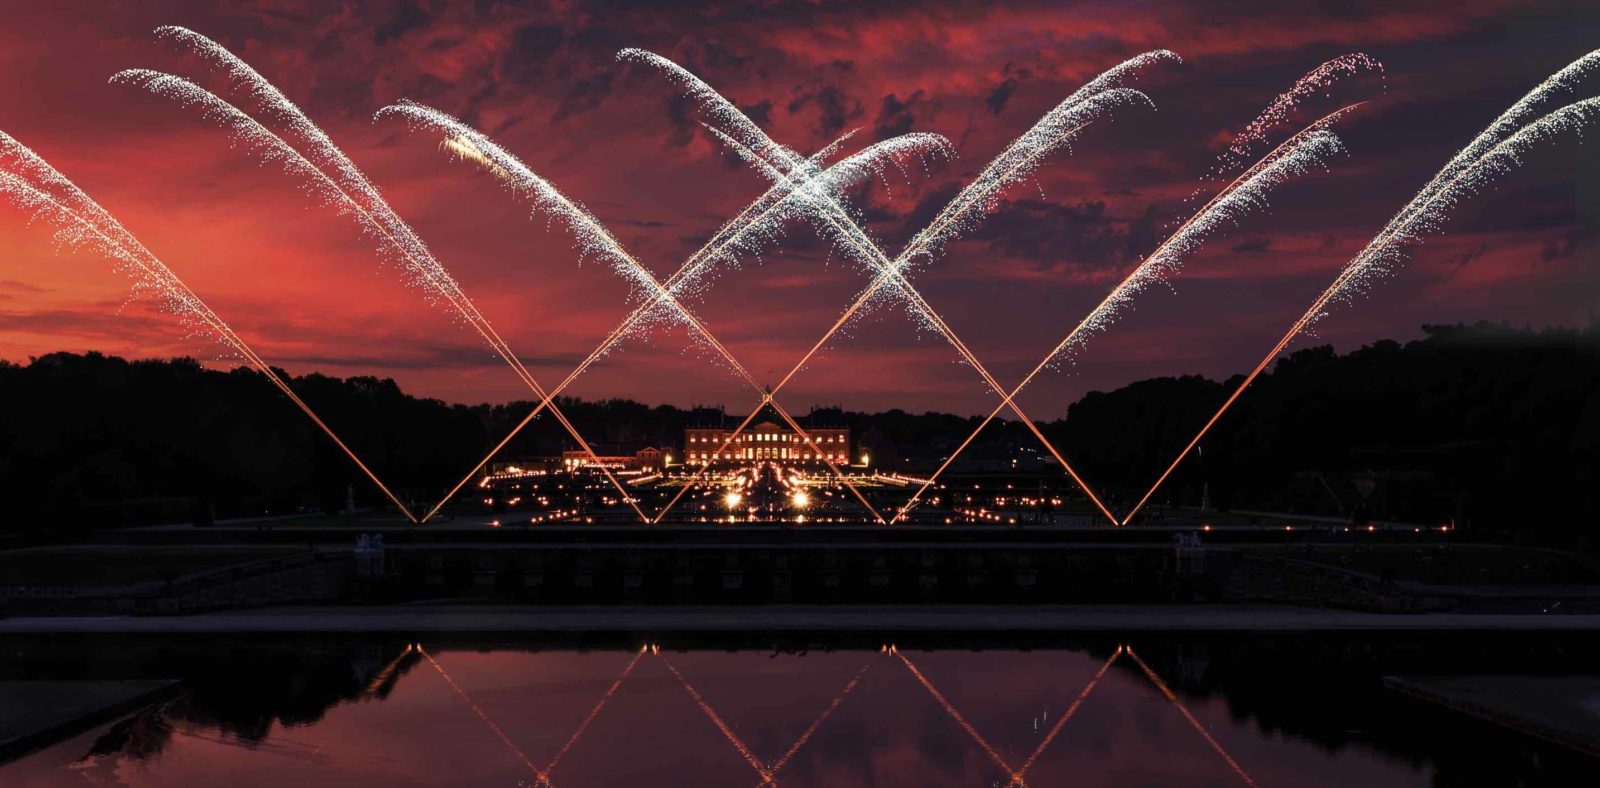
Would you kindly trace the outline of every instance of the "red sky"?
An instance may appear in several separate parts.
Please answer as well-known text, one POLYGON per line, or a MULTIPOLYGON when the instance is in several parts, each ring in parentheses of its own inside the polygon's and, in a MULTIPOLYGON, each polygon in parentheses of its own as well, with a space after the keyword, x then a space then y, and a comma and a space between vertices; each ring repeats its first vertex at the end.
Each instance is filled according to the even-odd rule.
MULTIPOLYGON (((626 289, 607 265, 578 265, 568 236, 481 172, 446 159, 434 138, 372 113, 403 98, 435 106, 478 126, 596 214, 635 255, 663 277, 766 186, 700 129, 696 112, 660 75, 615 60, 618 49, 638 46, 674 58, 750 111, 778 141, 808 153, 853 127, 861 145, 908 129, 946 135, 960 158, 855 196, 887 250, 898 250, 925 216, 1021 132, 1092 75, 1146 49, 1170 48, 1185 62, 1151 67, 1139 82, 1158 109, 1131 109, 1092 129, 913 280, 1002 383, 1016 381, 1173 223, 1228 138, 1302 74, 1334 56, 1363 51, 1384 62, 1385 73, 1353 76, 1300 108, 1302 123, 1350 101, 1371 101, 1339 130, 1349 149, 1330 169, 1275 191, 1271 207, 1211 240, 1167 287, 1152 288, 1069 369, 1042 377, 1021 401, 1033 416, 1057 417, 1081 394, 1160 374, 1226 375, 1251 365, 1362 244, 1456 150, 1533 84, 1593 48, 1600 15, 1565 2, 1187 3, 1151 0, 1136 3, 946 4, 734 4, 665 9, 666 4, 330 3, 8 3, 0 43, 0 127, 37 151, 113 212, 267 359, 294 372, 391 375, 410 391, 457 401, 502 401, 530 395, 467 328, 402 284, 350 221, 306 198, 297 179, 257 163, 200 114, 107 78, 122 67, 156 67, 226 90, 204 62, 154 38, 156 25, 181 24, 220 41, 277 83, 367 172, 543 382, 555 383, 627 312, 626 289)), ((1417 337, 1421 324, 1490 319, 1537 325, 1589 323, 1600 296, 1594 241, 1593 152, 1569 138, 1542 147, 1493 191, 1466 204, 1402 271, 1330 317, 1295 347, 1417 337)), ((58 252, 47 231, 8 206, 0 215, 0 357, 16 361, 55 350, 230 360, 149 303, 128 300, 128 282, 96 254, 58 252)), ((828 326, 867 279, 801 225, 760 260, 721 277, 692 306, 756 376, 776 380, 828 326)), ((939 337, 920 332, 899 310, 881 309, 836 342, 783 393, 792 411, 815 404, 976 412, 993 398, 939 337)), ((625 396, 647 402, 749 404, 752 392, 677 331, 631 340, 569 390, 580 397, 625 396)), ((1578 95, 1600 92, 1597 76, 1578 95)))

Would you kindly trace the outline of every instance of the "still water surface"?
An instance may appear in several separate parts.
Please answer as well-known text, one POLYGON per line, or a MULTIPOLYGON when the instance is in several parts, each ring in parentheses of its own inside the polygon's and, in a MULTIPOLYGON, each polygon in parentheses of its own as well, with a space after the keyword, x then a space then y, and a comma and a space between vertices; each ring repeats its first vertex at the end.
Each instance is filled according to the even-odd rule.
MULTIPOLYGON (((108 650, 81 658, 73 671, 90 674, 166 671, 185 680, 182 696, 36 752, 0 770, 4 786, 496 786, 977 786, 1400 786, 1582 783, 1594 761, 1384 691, 1366 666, 1338 670, 1343 653, 1370 654, 1360 646, 1250 645, 1132 640, 1022 649, 850 645, 716 648, 612 643, 589 648, 409 641, 257 646, 210 643, 108 650), (1305 649, 1312 654, 1287 670, 1283 664, 1305 649)), ((63 670, 47 649, 31 655, 41 671, 63 670)))

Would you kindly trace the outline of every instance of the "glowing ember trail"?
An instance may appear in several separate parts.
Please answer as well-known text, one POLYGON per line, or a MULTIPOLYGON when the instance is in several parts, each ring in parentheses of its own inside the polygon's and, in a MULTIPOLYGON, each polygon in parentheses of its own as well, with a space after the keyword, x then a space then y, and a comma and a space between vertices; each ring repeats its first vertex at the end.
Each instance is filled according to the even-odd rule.
MULTIPOLYGON (((609 260, 617 272, 652 297, 651 305, 659 304, 688 326, 721 357, 738 376, 753 388, 828 466, 876 519, 883 519, 835 463, 813 443, 795 419, 772 399, 765 389, 682 302, 669 286, 662 284, 604 228, 596 218, 487 137, 444 113, 414 104, 403 104, 384 109, 445 134, 453 150, 467 148, 475 152, 467 158, 476 161, 487 159, 514 190, 531 194, 537 211, 556 216, 572 229, 581 257, 593 256, 609 260)), ((882 142, 814 177, 823 184, 807 183, 806 187, 836 191, 863 173, 875 172, 874 164, 882 158, 893 159, 922 151, 940 149, 946 144, 941 136, 913 134, 882 142)), ((786 198, 738 233, 740 237, 786 218, 786 198)), ((587 358, 569 379, 574 378, 614 343, 609 340, 587 358)), ((691 283, 705 267, 702 263, 691 275, 677 278, 681 286, 691 283)), ((658 522, 678 499, 674 497, 653 520, 658 522)), ((725 253, 726 244, 717 253, 725 253)))
POLYGON ((1281 94, 1253 120, 1234 136, 1227 150, 1221 155, 1212 171, 1214 176, 1235 168, 1247 160, 1252 149, 1266 139, 1270 131, 1287 120, 1306 98, 1327 93, 1333 84, 1344 78, 1364 72, 1384 73, 1383 64, 1365 53, 1350 53, 1325 62, 1303 76, 1288 90, 1281 94))
POLYGON ((1580 58, 1544 81, 1503 113, 1444 166, 1340 272, 1331 285, 1319 295, 1193 437, 1121 521, 1128 524, 1234 402, 1294 338, 1328 313, 1334 303, 1347 301, 1403 262, 1407 247, 1440 230, 1442 222, 1463 199, 1475 195, 1521 162, 1521 156, 1536 144, 1563 133, 1577 133, 1600 112, 1600 99, 1589 98, 1564 106, 1529 123, 1536 106, 1565 90, 1600 65, 1600 49, 1580 58))
MULTIPOLYGON (((947 339, 995 392, 1004 391, 983 366, 905 280, 902 271, 918 258, 935 256, 947 241, 977 222, 1007 186, 1037 170, 1044 155, 1066 146, 1078 131, 1119 104, 1134 100, 1150 101, 1140 92, 1115 86, 1145 64, 1176 56, 1163 50, 1136 57, 1108 71, 1075 92, 1009 146, 924 229, 915 236, 897 260, 890 261, 856 223, 855 218, 830 195, 818 195, 799 185, 794 190, 809 199, 811 217, 822 223, 836 243, 880 273, 834 325, 770 391, 775 395, 861 308, 887 287, 904 298, 922 320, 947 339)), ((752 163, 780 183, 802 164, 771 140, 748 117, 703 82, 667 59, 638 50, 624 50, 622 57, 652 64, 686 87, 689 95, 708 107, 708 114, 733 127, 731 134, 713 130, 752 163)), ((1115 518, 1019 407, 1007 400, 1106 517, 1114 524, 1115 518)), ((753 418, 754 412, 723 442, 726 447, 753 418)))
POLYGON ((1288 179, 1325 164, 1327 158, 1342 149, 1339 140, 1327 127, 1360 105, 1350 105, 1321 118, 1283 142, 1224 187, 1194 213, 1102 299, 1012 390, 923 483, 895 515, 894 521, 903 517, 985 428, 1040 372, 1083 346, 1093 336, 1105 330, 1134 298, 1151 284, 1168 279, 1178 271, 1184 258, 1201 246, 1206 239, 1224 225, 1237 223, 1249 212, 1264 208, 1267 194, 1288 179))
POLYGON ((249 345, 170 269, 117 221, 113 216, 37 154, 8 135, 0 131, 0 190, 23 210, 57 227, 56 240, 69 248, 89 248, 113 259, 117 269, 134 277, 134 296, 151 294, 159 298, 165 310, 179 317, 190 331, 220 343, 244 359, 295 404, 411 522, 417 521, 413 514, 379 478, 249 345))
POLYGON ((416 645, 407 643, 401 653, 384 665, 366 684, 359 696, 363 701, 378 698, 384 687, 397 676, 401 668, 409 658, 416 654, 416 645))
MULTIPOLYGON (((419 288, 431 300, 443 300, 466 320, 537 396, 545 397, 544 390, 412 229, 394 211, 348 157, 301 110, 258 72, 214 41, 182 27, 159 27, 157 34, 181 42, 221 68, 269 113, 284 122, 311 152, 309 157, 246 113, 185 78, 143 69, 128 69, 113 76, 112 82, 129 82, 185 105, 200 107, 206 117, 222 124, 229 133, 268 163, 279 163, 289 174, 307 179, 307 189, 319 199, 356 218, 363 230, 378 241, 380 253, 397 259, 410 284, 419 288)), ((552 408, 552 414, 636 513, 646 519, 632 497, 558 408, 552 408)))

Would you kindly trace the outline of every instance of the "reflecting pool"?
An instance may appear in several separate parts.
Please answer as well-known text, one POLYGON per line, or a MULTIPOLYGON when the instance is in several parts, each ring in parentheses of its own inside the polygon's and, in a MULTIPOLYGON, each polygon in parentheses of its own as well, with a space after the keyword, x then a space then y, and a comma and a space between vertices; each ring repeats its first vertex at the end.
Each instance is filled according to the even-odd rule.
MULTIPOLYGON (((1504 655, 1460 639, 1426 643, 1276 636, 1272 638, 1131 637, 1055 643, 798 641, 648 639, 547 643, 441 638, 259 640, 56 641, 10 645, 5 678, 172 677, 184 682, 177 697, 65 739, 0 768, 4 786, 612 786, 616 785, 969 786, 1387 786, 1584 784, 1600 763, 1581 754, 1383 689, 1380 674, 1440 665, 1465 673, 1507 663, 1504 655)), ((1582 661, 1567 644, 1553 643, 1520 651, 1551 665, 1547 652, 1582 661)))

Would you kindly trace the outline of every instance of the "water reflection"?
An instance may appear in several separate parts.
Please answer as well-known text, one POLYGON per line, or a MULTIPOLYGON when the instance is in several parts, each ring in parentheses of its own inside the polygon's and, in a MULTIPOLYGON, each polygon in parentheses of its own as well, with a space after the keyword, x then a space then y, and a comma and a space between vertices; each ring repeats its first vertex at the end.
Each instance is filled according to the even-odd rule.
POLYGON ((1561 784, 1560 770, 1590 768, 1593 763, 1419 708, 1372 705, 1374 696, 1345 697, 1348 680, 1300 666, 1289 679, 1257 670, 1243 690, 1213 662, 1252 666, 1234 651, 1276 653, 1277 647, 1242 646, 1216 662, 1192 644, 1115 642, 1036 650, 939 650, 894 645, 822 651, 677 650, 652 643, 630 648, 538 650, 405 641, 230 648, 164 645, 119 655, 145 672, 156 666, 184 671, 184 696, 32 755, 0 770, 5 786, 354 785, 585 786, 589 785, 1086 786, 1402 786, 1491 784, 1463 781, 1498 776, 1493 768, 1465 768, 1481 745, 1497 748, 1501 771, 1528 784, 1561 784), (1536 766, 1515 762, 1518 751, 1532 751, 1536 766), (1409 741, 1392 729, 1410 727, 1409 741))

